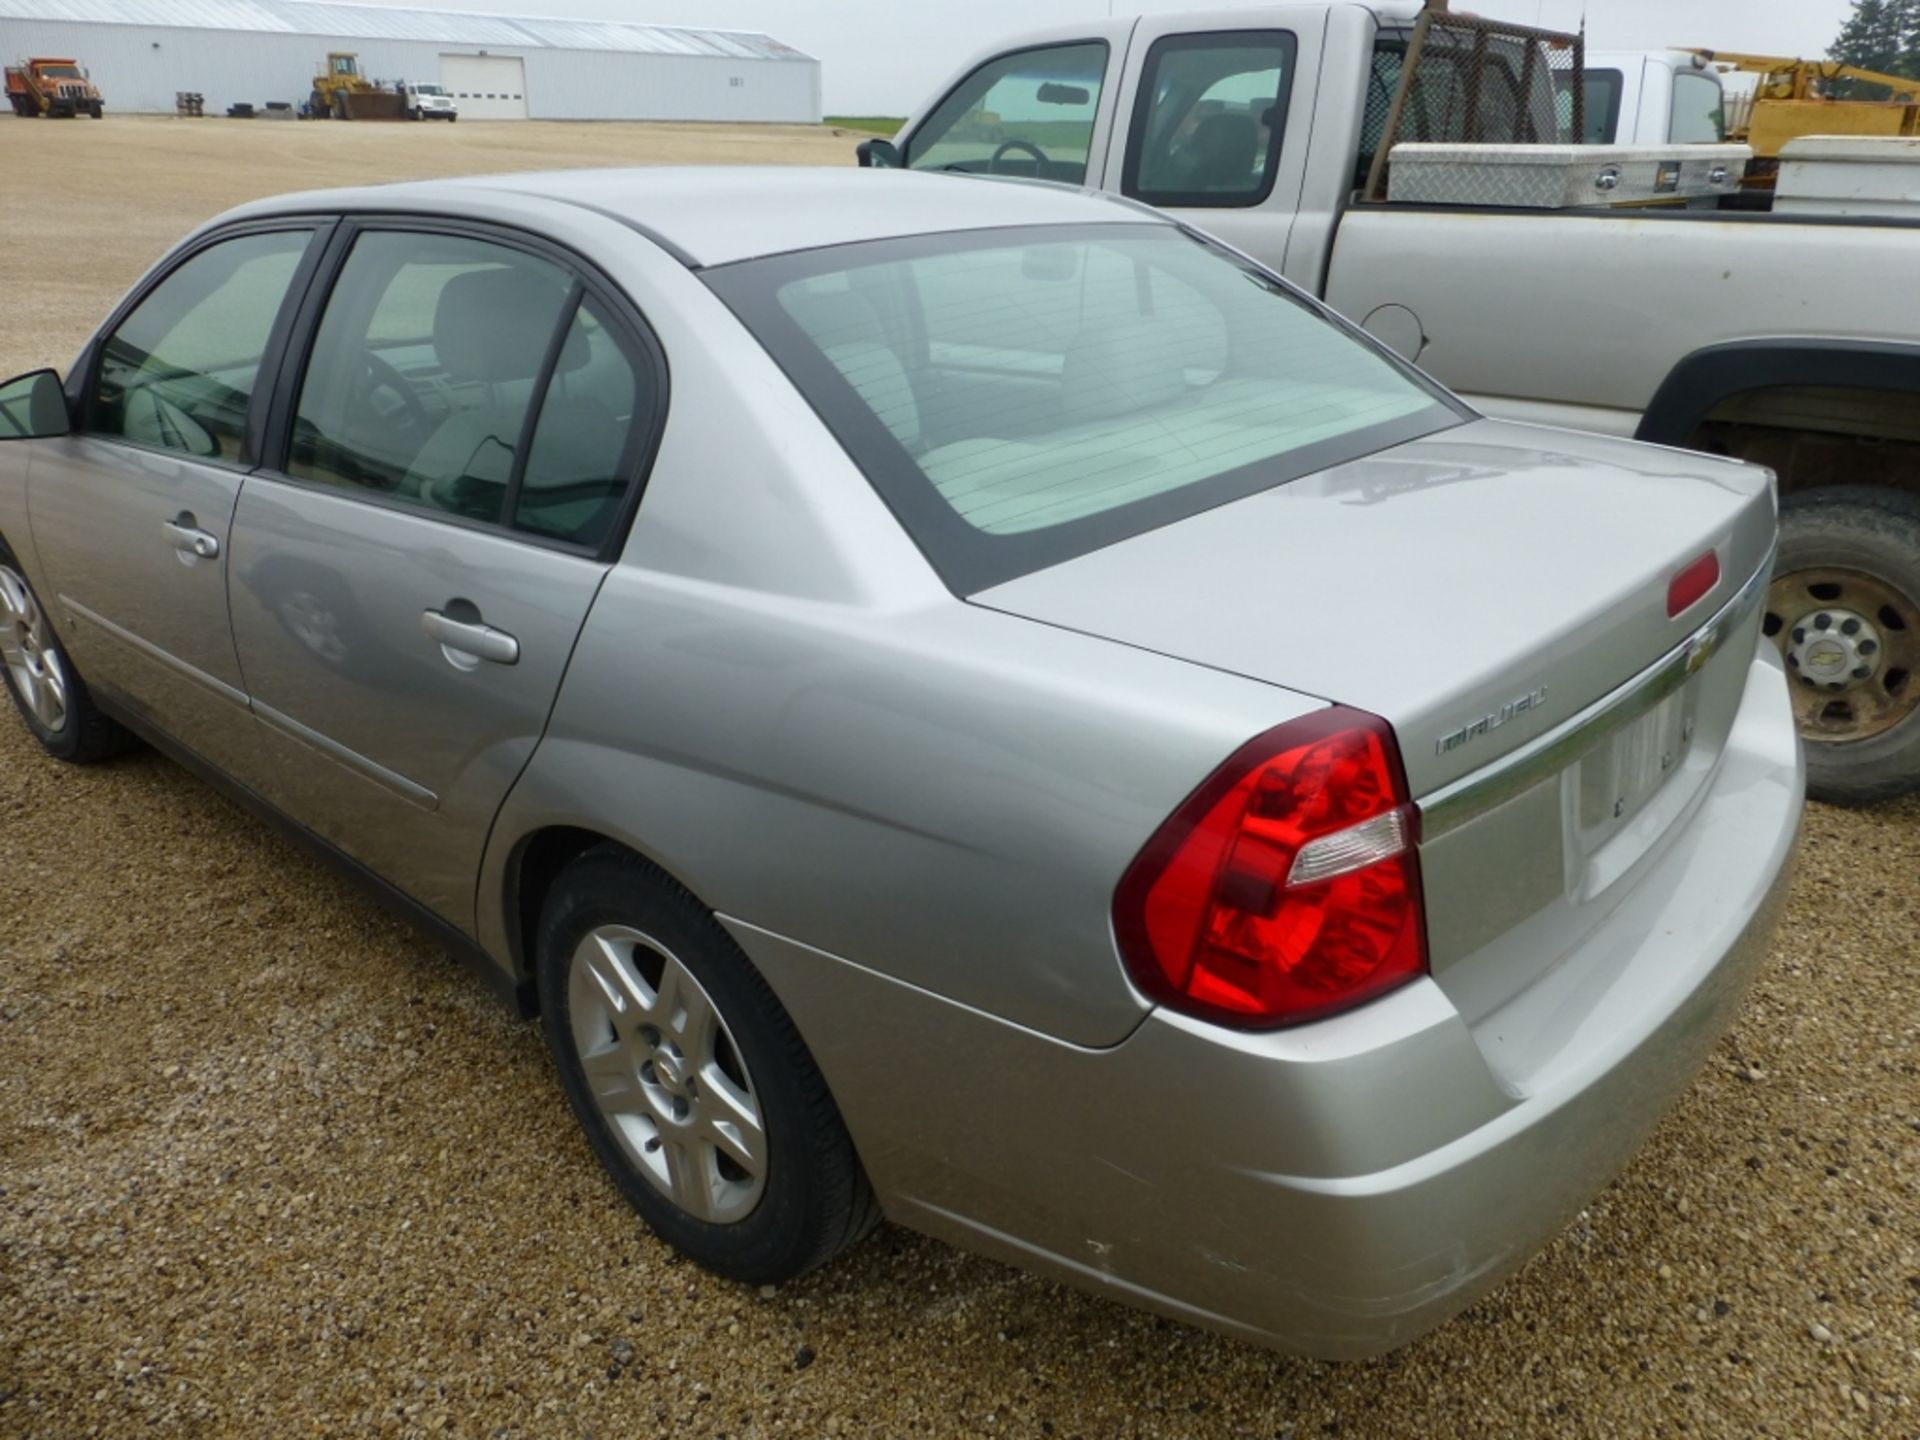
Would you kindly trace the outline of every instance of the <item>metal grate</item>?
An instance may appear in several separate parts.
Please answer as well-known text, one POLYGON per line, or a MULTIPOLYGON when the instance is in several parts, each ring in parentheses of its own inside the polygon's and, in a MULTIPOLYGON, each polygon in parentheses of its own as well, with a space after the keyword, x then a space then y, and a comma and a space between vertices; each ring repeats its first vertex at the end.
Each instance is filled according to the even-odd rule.
POLYGON ((1482 144, 1578 143, 1584 135, 1584 35, 1551 31, 1448 12, 1444 0, 1435 0, 1420 14, 1403 45, 1383 43, 1374 50, 1362 136, 1362 153, 1373 156, 1361 194, 1368 200, 1385 200, 1390 151, 1400 141, 1482 144))

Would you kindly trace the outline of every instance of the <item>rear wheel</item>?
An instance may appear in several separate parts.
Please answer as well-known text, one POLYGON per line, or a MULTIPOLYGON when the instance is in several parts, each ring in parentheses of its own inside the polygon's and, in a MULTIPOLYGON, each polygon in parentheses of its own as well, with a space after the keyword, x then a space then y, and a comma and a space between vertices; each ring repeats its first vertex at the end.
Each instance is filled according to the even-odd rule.
POLYGON ((719 1275, 753 1283, 778 1283, 823 1263, 865 1234, 878 1220, 877 1206, 836 1106, 797 1031, 765 982, 712 915, 652 866, 621 847, 608 846, 588 853, 559 876, 544 908, 536 950, 543 1025, 569 1101, 601 1161, 629 1201, 661 1238, 719 1275))
POLYGON ((1817 798, 1839 804, 1867 803, 1907 793, 1920 782, 1920 500, 1901 491, 1871 487, 1835 487, 1788 496, 1782 505, 1779 555, 1763 628, 1785 657, 1796 718, 1806 747, 1809 791, 1817 798))
POLYGON ((85 685, 69 661, 42 606, 11 552, 0 544, 0 669, 7 689, 29 730, 52 756, 75 763, 91 763, 123 752, 132 741, 127 732, 95 708, 85 685))

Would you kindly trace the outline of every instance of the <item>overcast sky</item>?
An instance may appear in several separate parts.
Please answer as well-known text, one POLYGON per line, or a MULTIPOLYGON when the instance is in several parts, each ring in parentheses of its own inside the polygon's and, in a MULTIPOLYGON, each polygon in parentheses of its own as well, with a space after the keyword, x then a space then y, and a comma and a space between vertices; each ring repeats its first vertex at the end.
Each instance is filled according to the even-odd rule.
MULTIPOLYGON (((1107 14, 1107 0, 403 0, 414 7, 630 20, 766 31, 822 60, 825 109, 838 114, 906 114, 971 53, 1026 30, 1107 14)), ((1459 8, 1494 17, 1575 30, 1585 13, 1590 46, 1641 50, 1681 44, 1740 52, 1824 55, 1850 8, 1849 0, 1463 0, 1459 8)), ((1222 0, 1115 0, 1118 14, 1217 7, 1222 0)))

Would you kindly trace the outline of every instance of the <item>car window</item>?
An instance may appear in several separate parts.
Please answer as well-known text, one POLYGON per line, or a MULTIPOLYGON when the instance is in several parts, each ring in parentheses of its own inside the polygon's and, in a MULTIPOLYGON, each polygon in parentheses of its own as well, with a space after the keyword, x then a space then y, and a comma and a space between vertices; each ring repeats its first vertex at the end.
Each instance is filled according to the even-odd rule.
POLYGON ((242 235, 201 249, 167 275, 103 342, 88 429, 93 433, 222 464, 239 464, 247 415, 270 333, 312 233, 305 229, 242 235))
POLYGON ((1676 143, 1717 143, 1725 140, 1724 96, 1722 88, 1716 79, 1707 75, 1681 71, 1675 74, 1670 139, 1676 143))
POLYGON ((908 168, 955 170, 1026 176, 1073 183, 1085 182, 1095 117, 1109 52, 1104 41, 1088 41, 1016 52, 990 61, 962 80, 909 139, 905 157, 908 168))
POLYGON ((1258 270, 1169 225, 1121 224, 931 235, 802 252, 711 269, 702 276, 758 335, 875 485, 952 588, 964 594, 1243 495, 1457 422, 1460 412, 1428 384, 1258 270))
POLYGON ((1294 36, 1284 31, 1163 37, 1151 46, 1142 76, 1123 175, 1123 191, 1154 205, 1241 206, 1260 203, 1270 192, 1279 158, 1295 48, 1294 36))
POLYGON ((462 236, 371 230, 358 236, 333 288, 318 328, 297 403, 286 469, 298 478, 365 489, 398 502, 481 520, 500 519, 530 407, 560 325, 574 303, 574 279, 556 264, 516 249, 462 236))
POLYGON ((610 530, 631 476, 630 444, 636 425, 646 423, 654 397, 643 392, 637 367, 608 326, 598 302, 588 296, 572 317, 537 418, 513 512, 513 524, 522 530, 575 544, 598 545, 610 530))

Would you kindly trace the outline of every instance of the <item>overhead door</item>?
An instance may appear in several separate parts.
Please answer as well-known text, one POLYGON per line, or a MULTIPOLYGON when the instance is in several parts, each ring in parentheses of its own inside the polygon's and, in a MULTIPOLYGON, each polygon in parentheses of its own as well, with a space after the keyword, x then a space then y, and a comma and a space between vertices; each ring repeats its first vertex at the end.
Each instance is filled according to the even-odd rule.
POLYGON ((487 119, 523 119, 528 117, 523 59, 515 56, 469 55, 443 54, 440 58, 440 84, 453 96, 460 118, 487 119))

